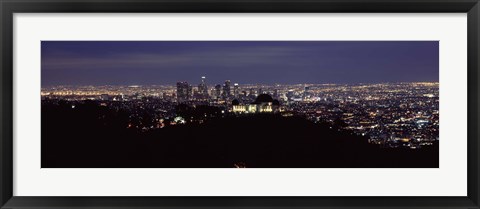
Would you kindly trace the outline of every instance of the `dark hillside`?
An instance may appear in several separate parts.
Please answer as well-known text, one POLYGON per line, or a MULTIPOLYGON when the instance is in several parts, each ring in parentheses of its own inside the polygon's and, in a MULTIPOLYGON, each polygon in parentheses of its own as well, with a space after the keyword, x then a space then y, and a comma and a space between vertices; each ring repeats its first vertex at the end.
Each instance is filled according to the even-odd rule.
POLYGON ((415 150, 403 149, 385 149, 367 143, 367 139, 350 133, 337 131, 327 126, 316 124, 300 117, 283 117, 275 115, 260 115, 241 117, 232 117, 212 119, 202 124, 168 126, 162 129, 144 132, 126 128, 128 123, 128 114, 121 111, 114 111, 92 103, 72 108, 66 105, 42 105, 42 167, 116 167, 203 168, 228 168, 238 166, 265 168, 309 168, 396 167, 438 167, 438 145, 415 150))

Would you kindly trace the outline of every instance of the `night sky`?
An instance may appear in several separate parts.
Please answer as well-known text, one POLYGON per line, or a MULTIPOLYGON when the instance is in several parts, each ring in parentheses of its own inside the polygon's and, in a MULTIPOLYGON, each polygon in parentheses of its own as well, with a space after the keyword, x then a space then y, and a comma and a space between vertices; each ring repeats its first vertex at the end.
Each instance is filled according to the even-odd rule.
POLYGON ((58 85, 133 85, 174 84, 178 81, 187 81, 195 85, 199 83, 201 76, 206 76, 209 84, 223 83, 228 78, 232 83, 249 84, 261 83, 265 84, 330 83, 359 83, 439 81, 439 43, 435 41, 42 41, 41 45, 42 61, 41 65, 42 75, 42 87, 58 85))

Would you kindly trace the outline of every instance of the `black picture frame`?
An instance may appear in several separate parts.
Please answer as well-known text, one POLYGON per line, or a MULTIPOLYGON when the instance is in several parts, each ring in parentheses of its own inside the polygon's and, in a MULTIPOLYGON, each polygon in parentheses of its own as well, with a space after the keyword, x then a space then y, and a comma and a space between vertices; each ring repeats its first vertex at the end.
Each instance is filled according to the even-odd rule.
POLYGON ((147 208, 307 208, 461 208, 480 208, 479 153, 479 130, 478 126, 479 110, 479 36, 480 5, 478 0, 138 0, 87 0, 83 1, 75 0, 0 0, 1 16, 1 52, 0 59, 1 67, 0 104, 1 132, 0 155, 1 162, 0 167, 0 205, 4 208, 147 208), (419 13, 468 13, 468 196, 464 197, 305 197, 29 197, 13 196, 13 153, 12 149, 13 137, 13 72, 13 13, 85 13, 152 13, 156 12, 175 13, 197 13, 201 12, 222 13, 319 13, 419 13))

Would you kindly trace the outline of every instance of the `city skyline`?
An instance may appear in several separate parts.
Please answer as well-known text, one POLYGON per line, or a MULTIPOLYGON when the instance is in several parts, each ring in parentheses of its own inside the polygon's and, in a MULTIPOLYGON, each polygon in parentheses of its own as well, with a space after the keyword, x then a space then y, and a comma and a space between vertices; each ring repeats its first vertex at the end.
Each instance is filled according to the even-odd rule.
POLYGON ((439 119, 439 83, 415 83, 344 85, 235 85, 228 81, 205 92, 204 81, 200 80, 199 85, 178 82, 176 86, 107 86, 63 87, 42 89, 42 131, 48 141, 42 141, 42 167, 233 167, 237 168, 254 167, 401 167, 438 167, 439 119), (84 147, 69 146, 65 136, 72 137, 71 133, 85 133, 80 135, 76 134, 73 142, 84 147), (98 153, 84 155, 85 148, 98 153), (106 158, 101 153, 107 153, 114 158, 106 158), (66 147, 70 147, 68 153, 61 152, 66 147), (128 155, 124 153, 136 151, 140 153, 128 155), (101 143, 100 147, 90 145, 101 143), (364 159, 357 161, 359 155, 364 159))
POLYGON ((439 66, 438 41, 42 41, 41 100, 42 168, 439 168, 439 66))
POLYGON ((438 82, 438 42, 433 41, 268 41, 119 41, 42 41, 42 87, 65 85, 81 86, 86 85, 174 85, 180 81, 197 84, 200 77, 206 76, 208 85, 222 84, 226 80, 241 84, 334 84, 422 82, 438 82))

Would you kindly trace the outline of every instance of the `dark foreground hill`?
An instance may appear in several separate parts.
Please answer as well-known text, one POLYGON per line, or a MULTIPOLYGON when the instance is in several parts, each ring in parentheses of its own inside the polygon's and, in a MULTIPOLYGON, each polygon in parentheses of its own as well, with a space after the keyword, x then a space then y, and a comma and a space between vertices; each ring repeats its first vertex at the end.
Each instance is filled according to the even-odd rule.
POLYGON ((273 115, 259 115, 244 117, 231 117, 215 119, 202 124, 192 125, 178 125, 143 133, 125 128, 128 116, 105 108, 94 106, 72 109, 59 106, 43 106, 42 111, 42 167, 109 167, 128 168, 142 167, 175 168, 229 168, 237 166, 264 168, 351 168, 360 167, 367 168, 438 167, 438 145, 415 150, 403 149, 387 149, 366 143, 366 139, 347 132, 337 131, 329 127, 313 123, 300 117, 284 117, 273 115))

